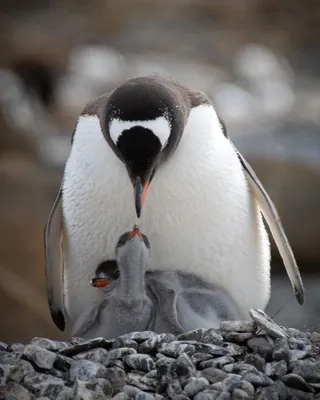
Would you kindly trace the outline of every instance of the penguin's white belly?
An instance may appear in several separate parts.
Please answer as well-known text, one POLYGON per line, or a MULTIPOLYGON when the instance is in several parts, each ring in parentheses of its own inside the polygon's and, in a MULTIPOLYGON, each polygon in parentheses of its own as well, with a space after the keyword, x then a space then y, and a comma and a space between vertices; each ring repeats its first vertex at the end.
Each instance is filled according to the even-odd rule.
MULTIPOLYGON (((216 127, 209 124, 201 126, 208 108, 199 107, 192 110, 182 140, 173 156, 159 168, 150 186, 139 224, 142 231, 148 236, 151 246, 149 270, 179 270, 196 275, 226 290, 238 305, 245 319, 250 308, 265 308, 269 299, 270 285, 270 258, 269 241, 257 206, 249 191, 239 160, 228 140, 219 132, 211 132, 216 127)), ((89 285, 89 280, 93 277, 96 268, 102 261, 115 258, 115 246, 119 236, 130 229, 136 221, 132 187, 123 164, 118 160, 103 138, 97 117, 86 116, 78 126, 70 156, 66 166, 63 188, 63 205, 67 236, 68 250, 66 261, 68 265, 66 306, 73 319, 92 301, 102 297, 103 293, 89 285)))

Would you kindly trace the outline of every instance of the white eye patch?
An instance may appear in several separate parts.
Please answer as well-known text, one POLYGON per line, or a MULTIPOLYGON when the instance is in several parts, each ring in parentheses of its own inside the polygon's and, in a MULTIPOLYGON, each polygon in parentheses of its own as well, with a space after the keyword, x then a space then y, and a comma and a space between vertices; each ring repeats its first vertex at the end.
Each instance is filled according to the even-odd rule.
POLYGON ((116 145, 119 138, 123 131, 131 128, 139 126, 151 130, 153 134, 157 136, 160 141, 162 148, 167 144, 170 135, 171 129, 170 123, 165 117, 161 116, 153 120, 135 121, 125 121, 118 119, 113 119, 109 126, 109 133, 112 140, 116 145))

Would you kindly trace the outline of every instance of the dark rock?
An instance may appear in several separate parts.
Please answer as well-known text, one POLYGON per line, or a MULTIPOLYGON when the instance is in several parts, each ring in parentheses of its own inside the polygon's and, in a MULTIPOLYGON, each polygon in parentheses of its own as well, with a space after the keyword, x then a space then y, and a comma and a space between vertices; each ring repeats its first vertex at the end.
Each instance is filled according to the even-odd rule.
POLYGON ((251 354, 247 354, 245 357, 245 362, 252 365, 259 371, 264 373, 265 371, 266 364, 265 360, 258 354, 252 353, 251 354))
POLYGON ((257 400, 279 400, 279 396, 278 394, 277 387, 273 385, 273 386, 261 388, 257 392, 257 400))
POLYGON ((122 361, 118 359, 115 360, 111 361, 113 362, 110 362, 109 366, 110 368, 115 366, 120 368, 124 370, 126 369, 126 367, 123 361, 122 361))
POLYGON ((132 372, 127 374, 126 381, 127 384, 139 388, 140 390, 147 391, 151 391, 155 388, 154 385, 154 379, 146 380, 147 379, 142 380, 143 375, 142 375, 132 372))
POLYGON ((320 363, 319 361, 315 363, 314 363, 309 360, 298 360, 295 364, 295 366, 292 372, 297 375, 301 376, 304 379, 309 383, 319 383, 320 381, 320 363))
POLYGON ((56 359, 54 363, 54 368, 58 369, 58 370, 63 372, 67 372, 70 370, 71 366, 74 361, 71 358, 58 354, 56 359))
POLYGON ((227 378, 228 374, 225 372, 215 368, 207 368, 202 371, 202 375, 211 383, 221 382, 222 381, 227 378))
MULTIPOLYGON (((213 355, 209 354, 196 352, 191 357, 191 359, 195 364, 203 362, 203 361, 212 360, 214 359, 213 355)), ((220 358, 222 358, 221 356, 220 358)))
POLYGON ((135 397, 135 400, 154 400, 154 396, 151 394, 143 392, 139 392, 135 397))
POLYGON ((226 341, 233 342, 240 344, 246 343, 247 341, 248 340, 253 337, 253 333, 249 332, 242 332, 244 333, 238 332, 227 332, 224 337, 226 341))
POLYGON ((228 392, 232 392, 235 388, 239 387, 240 382, 242 381, 242 377, 239 375, 234 374, 230 374, 223 380, 222 385, 222 390, 228 392))
POLYGON ((0 341, 0 351, 7 351, 8 347, 9 346, 5 343, 0 341))
POLYGON ((191 359, 186 353, 182 353, 178 358, 177 361, 177 365, 186 366, 184 367, 191 368, 195 368, 195 367, 191 359))
POLYGON ((284 385, 294 388, 299 389, 306 392, 313 392, 315 391, 314 388, 307 384, 307 383, 301 376, 294 374, 288 374, 282 378, 282 382, 286 384, 284 385))
POLYGON ((282 360, 283 361, 275 361, 266 364, 266 367, 265 371, 266 375, 275 380, 276 379, 283 377, 287 372, 287 365, 286 361, 282 360))
POLYGON ((23 352, 23 356, 27 359, 31 361, 40 368, 45 369, 52 369, 57 358, 57 354, 54 353, 38 346, 30 344, 29 344, 24 347, 23 352))
POLYGON ((168 394, 169 398, 174 400, 177 395, 181 394, 183 390, 180 383, 179 379, 172 379, 172 381, 168 383, 167 392, 167 396, 168 394))
POLYGON ((125 394, 126 394, 131 398, 135 398, 135 396, 142 391, 138 388, 134 386, 127 384, 125 384, 122 389, 125 394))
POLYGON ((273 349, 273 345, 264 337, 255 337, 253 338, 248 340, 247 344, 250 349, 255 353, 257 353, 262 357, 265 359, 271 359, 273 349))
POLYGON ((243 379, 244 379, 251 383, 252 385, 257 386, 267 386, 272 385, 273 381, 266 375, 260 372, 256 371, 255 373, 250 371, 243 374, 242 375, 243 379))
POLYGON ((155 364, 153 360, 150 356, 142 354, 133 354, 126 356, 124 359, 125 364, 134 369, 135 369, 148 372, 154 370, 155 368, 155 364))
POLYGON ((197 394, 194 398, 194 400, 216 400, 219 396, 221 392, 220 391, 212 390, 205 390, 197 394))
MULTIPOLYGON (((103 395, 106 396, 112 396, 114 392, 112 385, 110 381, 104 378, 99 378, 95 380, 95 384, 100 388, 103 395)), ((97 393, 97 388, 96 391, 97 393)))
POLYGON ((256 324, 252 321, 222 321, 220 324, 220 330, 226 332, 245 332, 254 333, 256 329, 256 324))
POLYGON ((204 343, 219 345, 223 344, 223 338, 217 331, 213 329, 208 329, 200 328, 184 333, 180 334, 177 338, 179 340, 189 340, 198 341, 204 343))
POLYGON ((245 392, 238 388, 237 388, 233 390, 232 395, 232 400, 250 400, 250 399, 249 395, 245 392))
POLYGON ((64 349, 60 350, 60 353, 67 356, 71 357, 77 354, 91 350, 97 348, 103 348, 107 350, 110 350, 115 340, 109 340, 101 338, 96 338, 98 339, 94 339, 83 342, 76 344, 64 349))
MULTIPOLYGON (((291 394, 291 398, 295 400, 310 400, 314 399, 314 394, 310 393, 307 393, 301 390, 290 387, 287 387, 287 391, 290 396, 291 394)), ((289 395, 288 397, 290 398, 289 395)))
POLYGON ((123 385, 125 384, 126 378, 126 374, 124 370, 120 368, 116 367, 112 367, 114 368, 106 368, 104 379, 105 377, 112 385, 115 391, 116 392, 122 389, 123 385))
POLYGON ((208 386, 209 386, 209 381, 205 378, 204 377, 196 378, 191 377, 187 382, 187 383, 184 387, 184 391, 187 395, 191 397, 193 396, 204 389, 208 386))
POLYGON ((279 338, 275 340, 274 346, 272 354, 274 360, 278 361, 282 360, 289 361, 291 356, 290 354, 290 350, 288 342, 289 341, 285 338, 279 338))

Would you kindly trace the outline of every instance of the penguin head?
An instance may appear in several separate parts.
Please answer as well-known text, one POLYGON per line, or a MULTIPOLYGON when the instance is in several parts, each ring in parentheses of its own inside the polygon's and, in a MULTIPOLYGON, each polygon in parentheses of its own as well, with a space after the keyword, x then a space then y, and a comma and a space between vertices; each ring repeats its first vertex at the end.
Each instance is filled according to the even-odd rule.
POLYGON ((149 258, 150 250, 150 244, 148 239, 146 235, 142 234, 138 226, 134 224, 132 231, 124 233, 118 240, 116 247, 116 257, 119 269, 121 274, 121 269, 128 265, 129 270, 134 265, 138 264, 146 267, 149 258))
POLYGON ((123 162, 134 190, 135 205, 137 217, 140 218, 141 212, 148 188, 155 175, 158 168, 175 150, 181 138, 187 118, 187 107, 183 92, 173 83, 164 79, 160 80, 155 76, 150 76, 130 79, 113 91, 108 100, 105 108, 103 117, 104 133, 107 141, 115 153, 123 162))

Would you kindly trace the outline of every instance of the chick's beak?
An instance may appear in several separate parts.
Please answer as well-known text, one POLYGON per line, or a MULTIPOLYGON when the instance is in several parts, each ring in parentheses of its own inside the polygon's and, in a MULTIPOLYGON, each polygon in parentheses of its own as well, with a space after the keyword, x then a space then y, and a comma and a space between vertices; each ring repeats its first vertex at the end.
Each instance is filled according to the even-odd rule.
POLYGON ((134 187, 134 194, 136 213, 138 218, 140 218, 142 209, 146 196, 149 185, 149 180, 143 185, 140 178, 138 177, 135 182, 134 187))
POLYGON ((134 225, 133 229, 130 233, 130 239, 134 238, 136 236, 142 237, 141 231, 140 230, 138 226, 136 225, 134 225))

